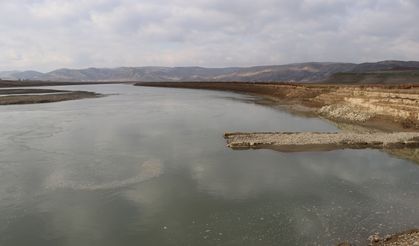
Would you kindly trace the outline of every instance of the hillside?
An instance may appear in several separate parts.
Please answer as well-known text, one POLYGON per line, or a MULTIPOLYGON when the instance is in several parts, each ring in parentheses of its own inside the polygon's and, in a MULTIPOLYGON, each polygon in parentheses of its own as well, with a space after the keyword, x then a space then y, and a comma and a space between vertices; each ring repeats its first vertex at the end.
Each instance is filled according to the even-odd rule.
MULTIPOLYGON (((217 68, 189 67, 131 67, 109 68, 65 69, 56 70, 46 73, 42 73, 35 71, 28 71, 20 72, 16 71, 6 72, 0 72, 0 79, 23 80, 64 81, 75 81, 79 82, 98 81, 133 81, 144 82, 175 81, 216 81, 220 82, 225 81, 250 82, 310 82, 329 81, 340 82, 340 78, 344 81, 366 81, 379 82, 383 79, 393 76, 389 81, 399 81, 403 82, 407 75, 403 71, 410 71, 419 70, 419 62, 393 61, 381 61, 383 62, 358 64, 348 63, 332 63, 316 62, 269 66, 243 67, 217 68), (378 75, 377 74, 371 75, 362 73, 374 73, 379 71, 392 71, 392 74, 378 75), (367 75, 368 79, 364 78, 367 75)), ((417 81, 415 78, 410 81, 417 81)))
POLYGON ((393 70, 389 71, 382 71, 362 73, 351 72, 341 73, 337 73, 331 76, 326 82, 331 83, 359 84, 374 84, 378 83, 385 84, 410 83, 419 83, 419 70, 406 70, 404 71, 393 70))

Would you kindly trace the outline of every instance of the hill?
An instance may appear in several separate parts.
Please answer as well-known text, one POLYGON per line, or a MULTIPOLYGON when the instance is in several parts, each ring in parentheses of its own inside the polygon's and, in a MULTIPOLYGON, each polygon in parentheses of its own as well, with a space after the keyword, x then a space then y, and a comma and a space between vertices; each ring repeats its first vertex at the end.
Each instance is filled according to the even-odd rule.
MULTIPOLYGON (((215 81, 260 82, 313 82, 326 81, 342 79, 346 81, 364 81, 363 77, 372 75, 361 75, 364 73, 372 73, 386 71, 392 71, 393 77, 390 81, 403 81, 404 77, 397 78, 400 76, 405 76, 404 71, 410 71, 419 70, 419 62, 395 61, 381 61, 383 62, 358 64, 348 63, 335 63, 315 62, 268 66, 242 67, 216 68, 192 67, 130 67, 108 68, 66 69, 59 69, 46 73, 42 73, 35 71, 28 71, 20 72, 16 71, 6 72, 0 72, 0 78, 4 79, 19 80, 31 80, 81 82, 100 81, 104 82, 113 81, 136 81, 140 82, 179 81, 215 81)), ((380 81, 381 77, 375 74, 376 79, 371 79, 371 81, 380 81)), ((388 74, 383 76, 392 76, 388 74)))
POLYGON ((361 73, 350 72, 344 73, 337 73, 333 75, 325 81, 328 83, 334 83, 357 84, 378 84, 376 83, 385 84, 413 83, 419 83, 419 70, 390 70, 386 71, 382 71, 361 73))

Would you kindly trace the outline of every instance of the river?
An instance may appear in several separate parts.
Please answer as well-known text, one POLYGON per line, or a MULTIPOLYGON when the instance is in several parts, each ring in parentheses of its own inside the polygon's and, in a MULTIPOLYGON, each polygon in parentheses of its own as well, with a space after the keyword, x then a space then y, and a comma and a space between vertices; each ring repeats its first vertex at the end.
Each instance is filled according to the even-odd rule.
POLYGON ((379 150, 344 150, 323 152, 282 153, 269 150, 235 151, 225 147, 224 132, 231 131, 337 131, 335 126, 321 119, 299 117, 258 103, 256 97, 225 92, 182 89, 135 87, 128 85, 88 85, 57 87, 53 89, 87 90, 107 94, 107 97, 45 104, 0 106, 0 246, 39 245, 115 246, 149 245, 331 245, 347 240, 361 244, 374 232, 389 233, 406 230, 419 225, 419 166, 411 161, 399 159, 379 150))

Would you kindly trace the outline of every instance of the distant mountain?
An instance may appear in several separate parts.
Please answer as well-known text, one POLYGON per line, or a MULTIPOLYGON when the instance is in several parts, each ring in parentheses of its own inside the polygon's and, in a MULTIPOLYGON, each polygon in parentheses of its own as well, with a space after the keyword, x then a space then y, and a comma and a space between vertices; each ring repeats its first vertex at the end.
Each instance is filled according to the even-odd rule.
POLYGON ((169 81, 227 81, 250 82, 311 82, 327 80, 335 74, 340 73, 361 73, 378 71, 397 70, 414 70, 419 69, 419 62, 409 61, 381 61, 383 62, 357 64, 349 63, 332 63, 316 62, 269 66, 243 67, 215 68, 191 67, 131 67, 109 68, 66 69, 61 69, 46 73, 31 71, 17 72, 19 71, 0 72, 0 78, 4 79, 25 80, 64 81, 70 82, 75 81, 141 81, 146 82, 169 81))
POLYGON ((322 82, 329 83, 336 83, 359 84, 380 84, 419 83, 419 62, 415 61, 381 61, 383 62, 369 63, 363 63, 356 66, 349 72, 339 72, 334 74, 327 79, 322 82))
POLYGON ((18 71, 3 71, 5 72, 0 72, 0 78, 3 79, 22 80, 36 80, 44 76, 44 74, 36 71, 22 71, 24 72, 18 71))
POLYGON ((0 78, 5 79, 13 79, 17 78, 14 76, 16 76, 21 72, 17 71, 0 71, 0 78))
POLYGON ((359 73, 374 72, 380 71, 395 70, 418 70, 419 68, 419 61, 380 61, 382 62, 370 63, 363 63, 356 66, 351 72, 359 73))
POLYGON ((354 73, 356 72, 348 73, 337 73, 333 75, 323 82, 331 83, 350 84, 397 84, 404 83, 406 84, 419 83, 419 70, 400 70, 397 68, 395 69, 391 69, 384 71, 376 71, 361 73, 354 73))

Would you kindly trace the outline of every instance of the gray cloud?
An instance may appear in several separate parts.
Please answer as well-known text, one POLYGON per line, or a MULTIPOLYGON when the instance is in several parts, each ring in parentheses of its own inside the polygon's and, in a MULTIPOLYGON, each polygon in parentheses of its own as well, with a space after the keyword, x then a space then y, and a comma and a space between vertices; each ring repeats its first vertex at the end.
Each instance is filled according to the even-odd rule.
POLYGON ((179 0, 30 0, 0 1, 0 70, 21 69, 37 69, 45 71, 61 67, 78 68, 92 66, 106 67, 155 65, 172 66, 198 65, 203 66, 242 66, 268 64, 278 64, 309 61, 338 61, 357 62, 390 59, 416 60, 419 56, 419 18, 419 4, 414 0, 263 0, 256 1, 244 0, 199 0, 195 1, 179 0))

